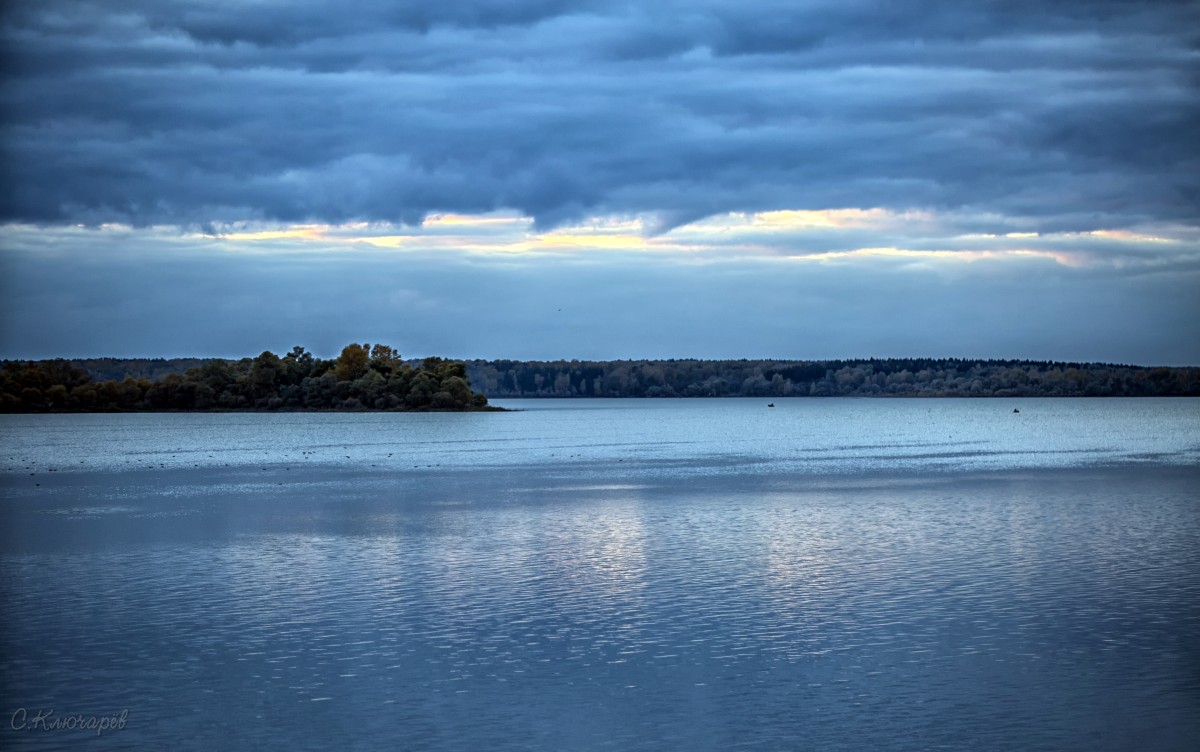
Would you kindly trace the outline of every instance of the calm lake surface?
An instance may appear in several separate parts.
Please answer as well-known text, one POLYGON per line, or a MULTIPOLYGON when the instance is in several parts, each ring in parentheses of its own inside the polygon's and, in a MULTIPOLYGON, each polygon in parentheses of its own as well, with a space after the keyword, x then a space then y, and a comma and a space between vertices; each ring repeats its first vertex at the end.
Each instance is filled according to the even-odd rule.
POLYGON ((757 399, 507 401, 521 412, 466 414, 179 414, 0 416, 0 748, 92 749, 715 750, 1194 750, 1200 747, 1200 399, 881 400, 757 399), (124 728, 96 731, 41 727, 35 717, 52 719, 124 716, 124 728))

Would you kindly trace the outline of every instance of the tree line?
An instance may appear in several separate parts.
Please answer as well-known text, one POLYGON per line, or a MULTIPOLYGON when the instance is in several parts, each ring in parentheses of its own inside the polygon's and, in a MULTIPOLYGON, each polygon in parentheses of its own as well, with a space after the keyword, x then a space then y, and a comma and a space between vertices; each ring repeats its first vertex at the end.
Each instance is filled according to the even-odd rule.
POLYGON ((125 371, 119 378, 96 378, 84 364, 64 360, 32 361, 5 361, 0 369, 0 412, 51 412, 268 410, 466 410, 487 408, 487 397, 471 389, 463 362, 434 358, 408 363, 389 345, 351 343, 333 360, 318 359, 300 346, 281 357, 267 350, 254 358, 237 359, 123 361, 145 371, 147 362, 162 375, 154 380, 125 371), (172 364, 190 365, 184 371, 172 370, 172 364))
POLYGON ((801 396, 1025 397, 1046 396, 1200 396, 1200 367, 1143 367, 1127 365, 1016 360, 950 359, 881 359, 810 361, 740 360, 564 361, 528 362, 503 360, 466 362, 468 375, 475 388, 494 398, 563 397, 778 397, 801 396))
POLYGON ((270 352, 244 359, 119 359, 6 361, 0 369, 0 412, 206 410, 463 410, 484 408, 490 398, 571 397, 773 397, 805 396, 1020 397, 1055 396, 1200 396, 1200 368, 1013 360, 927 359, 885 359, 806 361, 754 360, 548 361, 481 360, 462 362, 434 358, 406 361, 388 345, 350 344, 333 360, 318 359, 299 346, 281 357, 270 352))

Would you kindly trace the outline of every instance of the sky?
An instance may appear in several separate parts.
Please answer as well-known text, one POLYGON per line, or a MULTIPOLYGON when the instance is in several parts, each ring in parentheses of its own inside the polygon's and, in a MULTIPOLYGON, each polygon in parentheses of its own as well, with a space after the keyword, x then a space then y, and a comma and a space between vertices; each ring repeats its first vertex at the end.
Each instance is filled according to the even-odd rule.
POLYGON ((392 343, 403 355, 514 359, 963 357, 1048 359, 1166 365, 1200 365, 1200 4, 1180 1, 700 0, 464 0, 460 2, 259 0, 10 0, 0 8, 0 358, 242 356, 300 345, 327 358, 351 341, 392 343))

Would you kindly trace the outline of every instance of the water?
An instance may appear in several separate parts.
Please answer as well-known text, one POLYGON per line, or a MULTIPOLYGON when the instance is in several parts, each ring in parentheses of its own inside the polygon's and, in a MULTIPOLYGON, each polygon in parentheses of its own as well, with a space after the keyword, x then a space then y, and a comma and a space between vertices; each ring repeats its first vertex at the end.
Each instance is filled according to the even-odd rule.
POLYGON ((442 468, 508 468, 567 464, 577 471, 584 465, 634 461, 647 475, 662 467, 668 480, 686 468, 688 473, 856 473, 883 470, 979 470, 1037 467, 1064 467, 1122 460, 1200 464, 1200 402, 1188 399, 940 399, 918 400, 778 399, 770 410, 765 399, 655 400, 509 400, 500 404, 520 411, 514 414, 409 414, 379 413, 173 414, 0 416, 3 472, 39 467, 63 470, 125 470, 265 464, 334 463, 341 467, 442 468))
POLYGON ((524 411, 504 414, 379 414, 2 416, 0 461, 2 630, 0 746, 17 749, 68 749, 85 742, 98 749, 831 749, 1195 749, 1200 729, 1200 400, 775 400, 631 401, 508 402, 524 411), (102 733, 27 728, 36 712, 53 709, 56 717, 127 714, 125 728, 102 733))

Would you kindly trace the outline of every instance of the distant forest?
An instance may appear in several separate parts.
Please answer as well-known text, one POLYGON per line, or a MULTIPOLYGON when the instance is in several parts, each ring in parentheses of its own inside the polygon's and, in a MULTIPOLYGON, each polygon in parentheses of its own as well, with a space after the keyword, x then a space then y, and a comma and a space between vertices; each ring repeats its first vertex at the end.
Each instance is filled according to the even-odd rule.
POLYGON ((255 410, 453 410, 487 409, 487 398, 469 388, 464 363, 431 357, 410 364, 388 345, 349 344, 336 359, 322 361, 298 346, 282 358, 268 351, 256 357, 238 360, 210 359, 142 360, 108 359, 74 362, 63 360, 31 361, 5 361, 0 369, 0 412, 83 412, 255 410))
POLYGON ((435 358, 404 361, 390 346, 350 344, 335 360, 319 360, 299 346, 281 357, 269 352, 239 360, 209 359, 118 359, 6 361, 0 369, 0 410, 6 412, 204 410, 460 410, 485 408, 488 398, 583 397, 687 397, 894 396, 899 397, 1200 396, 1200 367, 1147 367, 1094 363, 953 359, 888 359, 813 361, 743 360, 566 361, 530 362, 505 360, 460 362, 435 358))
POLYGON ((723 361, 701 360, 527 362, 515 361, 467 361, 467 372, 474 388, 493 398, 558 397, 739 397, 842 396, 981 397, 1086 396, 1200 396, 1200 367, 1145 367, 1092 363, 1069 363, 1034 361, 948 359, 871 359, 865 360, 805 361, 749 360, 723 361))

